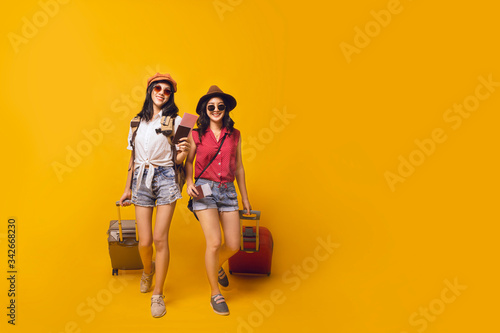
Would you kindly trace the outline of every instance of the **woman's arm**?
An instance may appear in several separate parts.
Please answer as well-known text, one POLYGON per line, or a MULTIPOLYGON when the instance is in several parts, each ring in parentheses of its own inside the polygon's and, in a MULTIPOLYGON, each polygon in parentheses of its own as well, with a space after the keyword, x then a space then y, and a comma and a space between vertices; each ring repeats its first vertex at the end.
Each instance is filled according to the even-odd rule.
POLYGON ((127 206, 131 204, 130 202, 124 203, 124 200, 130 200, 131 198, 131 189, 132 177, 134 170, 134 166, 133 153, 131 153, 131 154, 127 176, 126 185, 124 192, 119 202, 121 206, 127 206))
POLYGON ((189 138, 185 137, 180 139, 178 145, 177 143, 178 149, 176 157, 176 164, 182 164, 188 155, 190 150, 192 140, 189 140, 189 138))
POLYGON ((247 210, 247 214, 250 214, 251 208, 247 193, 245 177, 245 173, 242 160, 241 147, 241 135, 237 146, 236 161, 236 165, 235 176, 240 192, 243 206, 244 210, 247 210))
POLYGON ((187 157, 185 165, 186 177, 186 189, 189 196, 194 197, 198 196, 198 193, 194 185, 193 180, 193 163, 196 153, 196 144, 195 144, 191 134, 190 133, 189 138, 190 148, 187 157))
MULTIPOLYGON (((190 144, 191 142, 188 137, 184 137, 179 139, 179 140, 175 145, 175 146, 177 150, 176 154, 175 163, 178 165, 182 164, 186 158, 189 152, 190 148, 190 144)), ((183 119, 179 116, 177 116, 174 121, 174 124, 178 122, 178 125, 174 126, 174 133, 177 131, 179 126, 183 119)), ((171 138, 172 138, 176 136, 174 134, 171 138)), ((188 135, 191 136, 191 134, 188 135)))

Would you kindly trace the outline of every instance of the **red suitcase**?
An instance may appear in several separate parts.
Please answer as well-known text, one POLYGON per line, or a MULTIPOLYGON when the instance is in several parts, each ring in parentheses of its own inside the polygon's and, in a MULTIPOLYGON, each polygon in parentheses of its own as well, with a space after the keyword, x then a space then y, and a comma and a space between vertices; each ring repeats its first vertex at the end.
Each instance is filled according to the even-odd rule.
POLYGON ((239 251, 228 260, 230 274, 236 273, 253 274, 266 274, 269 276, 271 272, 271 268, 273 247, 273 240, 270 231, 264 227, 259 227, 260 213, 262 212, 252 210, 250 216, 246 215, 242 215, 247 211, 239 210, 240 220, 256 220, 256 227, 242 225, 241 240, 241 247, 239 251))

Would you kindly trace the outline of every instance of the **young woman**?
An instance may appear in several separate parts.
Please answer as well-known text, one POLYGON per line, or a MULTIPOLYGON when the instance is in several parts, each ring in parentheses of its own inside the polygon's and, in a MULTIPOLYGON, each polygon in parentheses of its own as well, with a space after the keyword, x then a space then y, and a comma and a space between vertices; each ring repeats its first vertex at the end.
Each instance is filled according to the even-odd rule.
POLYGON ((140 284, 140 291, 144 293, 150 290, 152 283, 153 276, 156 272, 156 278, 151 303, 151 312, 153 317, 162 317, 166 312, 164 301, 163 290, 169 263, 169 249, 168 242, 169 230, 176 202, 181 196, 179 187, 175 180, 174 161, 178 164, 182 163, 189 152, 190 144, 186 138, 181 139, 177 152, 172 150, 166 133, 161 131, 161 116, 169 116, 175 119, 174 131, 182 120, 178 115, 178 109, 174 101, 174 94, 177 89, 177 85, 170 75, 158 73, 148 79, 146 97, 142 110, 139 114, 140 122, 134 134, 131 126, 129 133, 129 150, 133 150, 129 165, 125 190, 120 200, 122 206, 130 205, 129 198, 134 205, 139 237, 139 250, 144 269, 140 284), (157 210, 154 232, 152 232, 152 215, 155 205, 157 210), (152 263, 153 247, 153 241, 156 248, 156 261, 152 263))
POLYGON ((245 174, 242 162, 240 132, 233 127, 234 123, 228 113, 236 107, 236 101, 233 96, 225 93, 214 85, 209 88, 208 93, 199 100, 196 111, 200 116, 197 122, 197 128, 192 135, 191 149, 186 162, 187 193, 193 198, 193 209, 198 217, 206 239, 205 265, 211 290, 211 306, 216 313, 222 315, 229 315, 229 310, 224 298, 221 294, 218 284, 228 286, 229 282, 221 265, 240 249, 240 230, 237 194, 233 183, 236 178, 240 191, 243 207, 250 215, 251 206, 248 198, 245 181, 245 174), (213 193, 200 199, 196 199, 200 194, 196 186, 207 183, 213 193), (193 161, 196 155, 195 176, 197 180, 193 185, 193 161), (224 234, 224 244, 221 244, 221 238, 220 223, 224 234), (220 145, 220 151, 216 153, 220 145))

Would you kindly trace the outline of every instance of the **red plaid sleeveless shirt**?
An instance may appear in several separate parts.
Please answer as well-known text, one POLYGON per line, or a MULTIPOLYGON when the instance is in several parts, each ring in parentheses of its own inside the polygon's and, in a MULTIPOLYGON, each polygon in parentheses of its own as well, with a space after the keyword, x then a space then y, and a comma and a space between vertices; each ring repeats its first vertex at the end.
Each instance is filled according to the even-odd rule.
POLYGON ((216 153, 223 136, 228 133, 226 138, 216 158, 202 175, 202 178, 221 183, 233 182, 235 178, 236 160, 236 156, 237 148, 240 137, 240 131, 234 128, 230 135, 225 127, 222 129, 220 134, 219 141, 217 141, 214 134, 210 128, 208 128, 200 143, 199 134, 197 131, 191 131, 196 147, 195 178, 198 178, 200 174, 216 153))

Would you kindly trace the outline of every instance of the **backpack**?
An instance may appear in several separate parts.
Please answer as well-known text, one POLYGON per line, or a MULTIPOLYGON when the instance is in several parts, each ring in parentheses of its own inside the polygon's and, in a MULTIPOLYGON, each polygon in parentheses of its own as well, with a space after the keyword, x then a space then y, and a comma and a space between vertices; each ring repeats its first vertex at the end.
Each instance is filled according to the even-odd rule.
MULTIPOLYGON (((176 163, 177 151, 172 141, 174 134, 174 129, 175 119, 169 116, 162 116, 161 123, 161 128, 156 130, 158 134, 162 133, 166 136, 169 143, 171 147, 172 155, 172 159, 174 167, 175 175, 175 179, 181 193, 184 185, 186 181, 186 174, 185 170, 184 163, 178 164, 176 163)), ((130 143, 133 149, 132 152, 132 159, 135 160, 135 147, 134 143, 136 134, 141 121, 141 116, 137 116, 132 119, 130 124, 132 131, 132 137, 130 143)))

